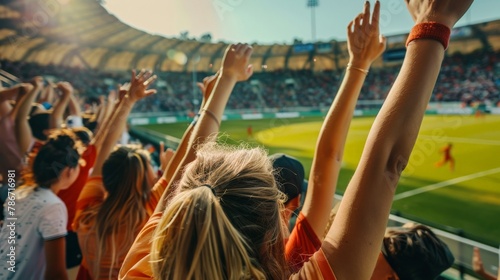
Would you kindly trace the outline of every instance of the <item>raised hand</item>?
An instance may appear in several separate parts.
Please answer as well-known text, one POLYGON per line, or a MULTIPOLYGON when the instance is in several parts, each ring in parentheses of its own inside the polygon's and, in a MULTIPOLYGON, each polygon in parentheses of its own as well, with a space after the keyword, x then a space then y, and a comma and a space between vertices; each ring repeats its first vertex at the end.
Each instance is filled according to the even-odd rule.
POLYGON ((30 92, 35 89, 35 86, 31 83, 22 83, 17 85, 13 88, 18 88, 18 92, 17 101, 18 101, 26 94, 30 92))
POLYGON ((219 77, 219 70, 216 74, 209 76, 208 76, 204 78, 202 83, 199 83, 198 81, 197 85, 200 89, 202 91, 203 97, 204 102, 206 102, 209 98, 211 94, 212 93, 218 77, 219 77))
POLYGON ((474 0, 406 0, 407 7, 415 23, 431 22, 431 21, 440 23, 445 25, 451 29, 455 24, 466 12, 474 0))
POLYGON ((111 90, 108 94, 108 102, 112 104, 115 104, 117 101, 117 94, 115 90, 111 90))
POLYGON ((40 76, 36 76, 34 77, 30 80, 30 83, 37 89, 42 89, 43 87, 43 78, 40 76))
POLYGON ((57 88, 61 90, 63 93, 64 94, 72 94, 74 90, 72 86, 69 82, 60 82, 57 84, 57 88))
POLYGON ((137 101, 145 97, 156 93, 156 89, 147 89, 157 78, 157 76, 152 74, 151 70, 146 71, 142 69, 137 76, 135 70, 132 70, 132 75, 130 83, 130 87, 128 93, 129 98, 133 101, 137 101))
POLYGON ((160 165, 160 169, 164 172, 166 168, 172 159, 175 154, 174 150, 170 148, 169 148, 165 150, 164 143, 165 142, 160 142, 160 149, 159 153, 160 165))
POLYGON ((376 59, 382 54, 385 49, 386 43, 386 39, 379 32, 380 3, 378 0, 376 3, 372 14, 370 14, 370 2, 366 1, 364 7, 364 12, 359 14, 354 20, 350 22, 347 28, 348 42, 348 49, 350 57, 350 64, 355 67, 359 67, 363 69, 367 69, 375 59, 376 59))
POLYGON ((105 106, 106 102, 106 97, 104 95, 100 95, 98 99, 99 99, 99 104, 102 104, 100 105, 105 106))
POLYGON ((125 97, 128 92, 130 88, 130 83, 128 82, 122 85, 118 85, 118 101, 121 101, 125 97))
POLYGON ((253 66, 249 64, 249 60, 251 55, 253 51, 252 47, 247 44, 240 44, 232 44, 228 46, 224 55, 222 65, 222 76, 228 77, 234 79, 238 82, 247 80, 253 73, 253 66))

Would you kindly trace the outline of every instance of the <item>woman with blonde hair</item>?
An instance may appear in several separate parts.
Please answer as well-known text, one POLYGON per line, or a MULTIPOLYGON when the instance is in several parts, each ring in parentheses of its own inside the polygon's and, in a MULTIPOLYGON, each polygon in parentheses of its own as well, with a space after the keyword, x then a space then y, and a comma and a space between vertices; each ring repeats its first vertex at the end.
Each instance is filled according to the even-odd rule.
MULTIPOLYGON (((196 159, 186 167, 181 163, 174 178, 181 178, 178 183, 170 182, 177 189, 167 201, 163 200, 139 234, 125 261, 140 266, 150 266, 154 279, 370 279, 378 258, 394 193, 401 173, 406 166, 441 66, 451 29, 467 10, 473 0, 427 0, 421 1, 407 0, 408 8, 416 24, 409 36, 406 57, 400 73, 371 129, 359 164, 347 189, 334 222, 320 248, 295 275, 286 267, 283 252, 285 232, 284 225, 279 219, 283 206, 280 194, 272 176, 271 165, 265 153, 257 153, 253 150, 232 151, 212 145, 200 147, 196 159), (146 245, 152 240, 150 256, 136 255, 135 248, 146 245), (212 220, 209 225, 204 219, 212 220)), ((128 274, 124 279, 139 279, 142 275, 138 277, 128 274)), ((229 51, 241 53, 243 47, 237 47, 229 51)))
POLYGON ((154 93, 156 90, 147 90, 148 86, 157 78, 150 72, 141 71, 137 76, 133 70, 130 88, 127 94, 116 107, 114 114, 104 130, 104 140, 96 143, 97 155, 93 170, 78 199, 73 227, 77 235, 83 258, 78 274, 77 279, 115 279, 122 261, 134 239, 138 228, 142 227, 153 211, 162 192, 161 183, 152 188, 156 178, 147 152, 137 147, 120 147, 112 151, 125 126, 127 118, 135 102, 154 93))

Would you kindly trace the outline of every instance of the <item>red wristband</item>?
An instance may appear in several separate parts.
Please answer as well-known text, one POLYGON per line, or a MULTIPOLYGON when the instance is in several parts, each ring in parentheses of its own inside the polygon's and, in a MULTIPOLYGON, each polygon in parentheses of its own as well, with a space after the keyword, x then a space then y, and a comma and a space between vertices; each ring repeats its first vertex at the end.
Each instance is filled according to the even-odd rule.
POLYGON ((438 41, 442 44, 445 50, 447 49, 450 37, 451 31, 449 27, 440 23, 434 22, 428 22, 424 23, 421 23, 414 26, 411 31, 406 42, 407 47, 411 41, 415 40, 420 39, 430 39, 438 41))

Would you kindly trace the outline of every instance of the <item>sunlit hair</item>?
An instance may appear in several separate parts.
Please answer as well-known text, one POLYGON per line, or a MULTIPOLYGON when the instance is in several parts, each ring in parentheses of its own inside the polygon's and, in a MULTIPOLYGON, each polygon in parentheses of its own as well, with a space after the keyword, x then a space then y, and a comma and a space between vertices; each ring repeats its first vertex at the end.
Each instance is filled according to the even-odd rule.
MULTIPOLYGON (((103 164, 102 173, 102 179, 107 195, 103 203, 86 211, 82 217, 84 223, 95 217, 95 228, 97 235, 97 243, 95 264, 92 268, 94 280, 98 278, 101 271, 100 266, 103 255, 110 255, 114 267, 120 267, 120 259, 124 258, 132 244, 138 232, 147 221, 148 215, 146 205, 150 198, 152 184, 148 179, 149 154, 145 150, 131 146, 123 146, 116 149, 103 164), (119 241, 117 236, 121 237, 119 241)), ((108 278, 112 278, 119 272, 112 269, 108 272, 108 278)))
POLYGON ((259 148, 249 149, 224 147, 211 143, 203 146, 198 150, 196 160, 187 166, 179 183, 179 192, 170 201, 156 229, 152 242, 151 257, 154 279, 284 279, 288 277, 289 270, 284 258, 283 224, 280 217, 285 197, 278 189, 274 179, 272 166, 265 151, 259 148))

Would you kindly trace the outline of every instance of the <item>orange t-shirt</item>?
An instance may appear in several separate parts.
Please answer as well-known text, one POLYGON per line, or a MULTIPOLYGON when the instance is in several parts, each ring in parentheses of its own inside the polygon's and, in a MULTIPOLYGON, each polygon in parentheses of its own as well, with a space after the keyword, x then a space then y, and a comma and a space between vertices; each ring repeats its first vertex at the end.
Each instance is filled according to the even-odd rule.
POLYGON ((300 212, 297 218, 296 223, 286 243, 285 248, 285 257, 287 262, 290 266, 293 272, 297 272, 309 258, 321 248, 321 242, 317 236, 304 215, 300 212))
MULTIPOLYGON (((138 280, 153 279, 153 275, 150 263, 150 254, 151 242, 155 229, 161 218, 162 212, 153 214, 137 236, 124 261, 121 269, 119 273, 119 279, 138 280)), ((322 250, 320 248, 307 260, 303 264, 302 268, 295 274, 290 277, 289 279, 298 280, 316 279, 337 280, 322 250)))
MULTIPOLYGON (((95 214, 87 212, 90 208, 101 204, 104 200, 105 190, 102 181, 102 176, 89 178, 78 199, 73 227, 78 235, 78 238, 83 257, 81 269, 86 270, 94 279, 92 269, 96 256, 98 246, 97 235, 95 228, 95 214)), ((118 254, 115 258, 115 263, 112 262, 112 251, 104 252, 101 257, 99 279, 108 279, 110 268, 112 271, 111 278, 116 280, 119 270, 131 244, 125 244, 125 238, 124 234, 119 234, 114 236, 114 245, 116 246, 118 254)), ((168 185, 167 181, 162 178, 155 185, 152 190, 150 199, 145 206, 149 217, 154 211, 160 199, 163 192, 168 185)), ((110 248, 109 244, 107 247, 110 248)))
POLYGON ((85 166, 81 166, 80 171, 77 178, 73 184, 67 189, 59 191, 57 195, 58 195, 65 204, 68 211, 68 218, 67 231, 73 231, 72 227, 72 223, 75 217, 76 207, 76 203, 81 192, 87 181, 89 174, 90 170, 94 165, 97 156, 96 147, 93 145, 89 145, 84 152, 81 157, 85 162, 85 166))

